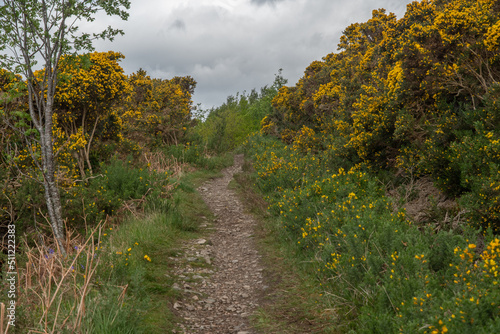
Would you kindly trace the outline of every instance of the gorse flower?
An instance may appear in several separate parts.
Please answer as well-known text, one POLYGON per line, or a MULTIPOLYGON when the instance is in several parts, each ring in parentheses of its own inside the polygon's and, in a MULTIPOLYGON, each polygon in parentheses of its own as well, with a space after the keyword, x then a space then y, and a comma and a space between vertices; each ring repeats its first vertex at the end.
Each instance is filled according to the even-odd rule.
POLYGON ((316 264, 314 276, 322 283, 322 298, 332 298, 324 302, 329 305, 339 299, 352 300, 365 307, 357 310, 365 322, 355 326, 361 331, 367 328, 386 328, 387 323, 378 323, 379 319, 391 319, 393 332, 417 332, 427 323, 425 333, 442 333, 453 332, 465 323, 479 328, 491 320, 480 320, 472 314, 479 305, 493 312, 496 308, 495 298, 500 298, 500 291, 493 288, 498 285, 498 265, 497 250, 500 242, 492 240, 482 254, 477 253, 477 245, 468 241, 462 235, 444 231, 432 231, 427 236, 426 227, 417 226, 403 209, 398 210, 377 179, 369 172, 371 167, 359 163, 350 167, 335 168, 339 172, 331 173, 332 163, 329 152, 315 154, 313 159, 310 152, 304 153, 277 140, 254 135, 246 141, 245 151, 253 156, 255 172, 258 176, 256 185, 266 196, 270 213, 275 216, 281 229, 280 235, 289 242, 293 242, 301 256, 316 264), (384 305, 373 303, 373 299, 385 301, 384 305))

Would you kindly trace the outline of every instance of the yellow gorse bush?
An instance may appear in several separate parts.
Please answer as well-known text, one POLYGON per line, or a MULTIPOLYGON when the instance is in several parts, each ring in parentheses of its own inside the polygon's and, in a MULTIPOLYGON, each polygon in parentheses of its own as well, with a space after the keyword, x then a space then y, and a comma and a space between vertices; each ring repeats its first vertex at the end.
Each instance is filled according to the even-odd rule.
POLYGON ((496 228, 500 225, 500 209, 498 192, 488 186, 499 181, 500 156, 498 152, 500 118, 497 114, 500 91, 500 53, 499 36, 500 8, 496 0, 463 0, 441 1, 424 0, 410 3, 403 17, 399 18, 383 9, 373 10, 371 19, 362 23, 353 23, 345 29, 338 45, 338 51, 310 64, 295 86, 281 88, 272 102, 273 112, 262 121, 262 133, 274 135, 304 151, 317 149, 325 151, 339 163, 346 160, 380 169, 395 169, 412 176, 430 175, 441 190, 451 196, 472 192, 472 198, 464 199, 464 206, 469 208, 471 223, 496 228), (477 137, 489 132, 488 142, 481 142, 477 137), (479 153, 474 155, 467 153, 467 144, 479 153), (476 200, 480 196, 486 196, 489 200, 476 200))
POLYGON ((128 79, 132 89, 126 100, 126 103, 121 106, 120 114, 124 121, 125 131, 129 137, 138 137, 146 144, 153 144, 158 140, 162 143, 178 143, 184 135, 191 121, 192 97, 196 83, 191 77, 178 77, 168 80, 154 79, 147 75, 146 71, 140 70, 130 75, 128 79))
POLYGON ((403 210, 395 210, 395 203, 385 197, 378 180, 360 164, 334 171, 329 169, 331 163, 327 154, 304 152, 292 144, 287 145, 272 139, 254 135, 247 140, 245 150, 252 155, 257 176, 257 186, 266 194, 270 212, 276 217, 284 240, 294 243, 300 255, 315 265, 314 275, 327 305, 348 304, 347 308, 338 307, 337 313, 357 311, 358 316, 354 327, 356 332, 367 333, 382 329, 390 333, 419 331, 425 326, 423 333, 459 332, 467 328, 478 330, 494 325, 500 315, 498 311, 498 259, 500 255, 500 240, 488 236, 484 250, 465 236, 477 237, 473 229, 466 229, 462 234, 451 231, 434 232, 428 227, 414 225, 403 210))

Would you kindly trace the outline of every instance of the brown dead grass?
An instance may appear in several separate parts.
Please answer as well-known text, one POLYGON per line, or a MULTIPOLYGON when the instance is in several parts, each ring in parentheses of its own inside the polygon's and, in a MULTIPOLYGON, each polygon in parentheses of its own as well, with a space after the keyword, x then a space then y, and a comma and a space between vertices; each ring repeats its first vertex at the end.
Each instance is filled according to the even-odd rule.
POLYGON ((401 208, 406 209, 406 217, 418 225, 432 225, 436 231, 442 229, 453 230, 457 230, 466 224, 464 216, 466 211, 460 208, 455 199, 448 197, 435 187, 430 177, 424 177, 417 179, 412 179, 396 188, 388 191, 387 195, 395 200, 394 210, 398 210, 398 204, 402 204, 401 208))

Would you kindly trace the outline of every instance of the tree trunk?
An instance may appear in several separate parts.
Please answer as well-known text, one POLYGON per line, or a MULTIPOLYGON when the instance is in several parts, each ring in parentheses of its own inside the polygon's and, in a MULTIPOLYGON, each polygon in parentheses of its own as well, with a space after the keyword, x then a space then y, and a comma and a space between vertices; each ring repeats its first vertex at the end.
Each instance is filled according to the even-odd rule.
POLYGON ((74 152, 73 151, 73 156, 77 162, 80 174, 81 177, 84 182, 86 181, 85 167, 83 158, 84 154, 82 149, 78 150, 80 151, 74 152))
POLYGON ((86 145, 84 147, 85 157, 88 167, 91 176, 93 173, 92 166, 90 160, 90 156, 91 144, 93 140, 98 123, 101 117, 97 116, 91 133, 86 145))
POLYGON ((43 174, 45 191, 44 193, 52 229, 62 254, 66 255, 64 223, 62 217, 62 206, 60 200, 60 196, 55 177, 55 161, 51 135, 45 131, 45 133, 41 134, 41 141, 43 174))
POLYGON ((56 169, 56 163, 53 149, 52 134, 52 105, 50 99, 45 106, 45 123, 43 126, 39 125, 40 139, 40 143, 42 154, 42 170, 44 186, 44 193, 50 221, 54 236, 61 252, 64 256, 66 255, 64 222, 62 216, 62 208, 59 191, 56 181, 55 173, 56 169))

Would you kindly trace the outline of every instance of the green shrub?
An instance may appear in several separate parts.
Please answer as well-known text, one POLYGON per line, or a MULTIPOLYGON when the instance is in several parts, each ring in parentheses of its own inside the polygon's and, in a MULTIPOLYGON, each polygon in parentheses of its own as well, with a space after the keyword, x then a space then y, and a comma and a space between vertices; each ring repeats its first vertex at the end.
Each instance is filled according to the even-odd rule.
POLYGON ((218 155, 209 155, 205 148, 195 143, 187 142, 186 144, 182 144, 169 146, 164 149, 165 155, 175 158, 177 162, 182 164, 187 163, 192 165, 210 170, 216 170, 233 165, 233 154, 225 153, 218 155))
POLYGON ((147 197, 156 198, 160 198, 164 197, 165 186, 169 183, 167 175, 141 168, 133 167, 132 160, 122 161, 114 159, 108 164, 101 164, 99 173, 88 179, 86 183, 80 182, 76 183, 62 194, 62 200, 64 204, 65 214, 75 226, 79 226, 85 221, 92 224, 104 219, 108 216, 114 215, 123 205, 126 201, 134 201, 138 204, 143 204, 141 200, 147 197))
POLYGON ((347 169, 330 170, 320 155, 303 154, 275 140, 253 135, 243 148, 253 159, 259 187, 267 197, 270 212, 278 218, 282 239, 294 245, 301 257, 316 264, 316 273, 311 273, 324 290, 325 303, 337 306, 345 325, 356 333, 390 333, 407 332, 442 333, 447 331, 454 333, 499 331, 500 326, 498 307, 498 276, 496 262, 500 255, 500 242, 492 233, 484 237, 485 249, 478 249, 482 238, 475 229, 465 227, 458 232, 451 230, 435 230, 430 226, 417 226, 406 218, 404 210, 394 210, 395 204, 386 196, 382 183, 360 165, 347 169))
POLYGON ((478 122, 476 133, 471 133, 463 135, 461 141, 453 143, 450 148, 452 157, 452 166, 460 171, 459 176, 459 183, 468 190, 460 199, 461 206, 468 211, 469 220, 475 227, 492 228, 497 232, 500 230, 500 133, 496 130, 488 131, 478 122))
POLYGON ((252 90, 250 94, 236 94, 236 96, 229 96, 226 101, 222 105, 207 112, 207 118, 199 123, 192 130, 190 136, 195 142, 213 152, 220 154, 228 151, 232 151, 241 145, 249 134, 260 130, 260 123, 263 118, 272 112, 272 107, 271 102, 281 86, 285 84, 286 80, 281 75, 281 70, 280 70, 271 86, 262 87, 259 94, 256 90, 252 90))

